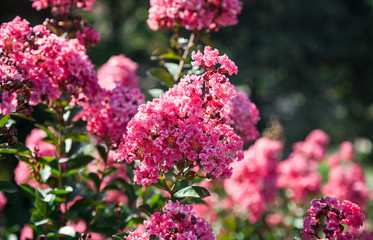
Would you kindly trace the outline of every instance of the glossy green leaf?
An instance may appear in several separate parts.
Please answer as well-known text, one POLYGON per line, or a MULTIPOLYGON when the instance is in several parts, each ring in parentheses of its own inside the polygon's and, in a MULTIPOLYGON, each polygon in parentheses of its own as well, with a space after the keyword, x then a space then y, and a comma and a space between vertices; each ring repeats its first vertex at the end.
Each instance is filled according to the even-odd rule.
POLYGON ((20 143, 19 143, 15 145, 5 149, 0 149, 0 153, 5 154, 16 154, 27 155, 31 156, 31 151, 24 145, 20 143))
POLYGON ((7 115, 3 116, 0 120, 0 127, 3 127, 8 121, 10 117, 9 115, 7 115))
POLYGON ((164 69, 157 67, 155 68, 153 68, 147 71, 147 75, 156 80, 165 84, 167 85, 165 86, 172 87, 173 85, 173 80, 171 75, 164 69))
POLYGON ((180 60, 181 58, 180 56, 176 54, 176 52, 169 48, 158 48, 154 50, 151 57, 151 60, 171 59, 176 60, 180 60))
POLYGON ((3 192, 7 192, 12 193, 17 192, 17 187, 13 184, 7 181, 0 181, 0 191, 3 192))
POLYGON ((174 197, 179 198, 188 198, 186 197, 193 198, 204 198, 210 196, 210 195, 209 191, 205 188, 197 186, 188 186, 188 187, 181 189, 174 194, 174 197))

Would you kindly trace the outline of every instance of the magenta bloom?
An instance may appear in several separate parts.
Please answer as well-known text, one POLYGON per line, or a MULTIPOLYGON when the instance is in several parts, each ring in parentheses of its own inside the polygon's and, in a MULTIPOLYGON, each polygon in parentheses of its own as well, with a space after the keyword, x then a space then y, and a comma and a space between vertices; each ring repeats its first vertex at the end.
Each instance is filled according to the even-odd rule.
POLYGON ((117 87, 109 91, 102 90, 101 93, 97 95, 95 100, 83 106, 83 111, 79 113, 78 117, 80 117, 85 121, 87 121, 87 132, 94 136, 98 142, 106 142, 108 146, 113 145, 113 147, 117 147, 127 130, 127 124, 137 112, 139 105, 144 103, 144 97, 137 88, 117 87))
POLYGON ((101 87, 107 90, 112 90, 117 86, 137 88, 139 87, 139 81, 136 72, 138 68, 138 64, 129 59, 122 54, 117 56, 113 56, 104 64, 102 66, 98 71, 98 81, 101 87))
POLYGON ((59 15, 63 15, 71 13, 73 9, 80 8, 81 8, 85 11, 89 11, 92 7, 93 4, 95 0, 30 0, 33 2, 32 7, 39 11, 39 10, 50 7, 52 8, 52 11, 59 15))
POLYGON ((302 232, 302 239, 314 239, 314 237, 321 240, 321 236, 318 235, 317 231, 320 227, 324 235, 325 235, 325 239, 333 239, 339 240, 352 239, 356 239, 352 233, 348 231, 344 231, 344 225, 350 226, 356 228, 360 228, 363 224, 364 215, 361 211, 359 206, 346 200, 341 205, 336 198, 332 197, 325 197, 327 198, 313 199, 311 202, 311 207, 308 211, 311 215, 304 218, 304 226, 305 228, 302 232))
POLYGON ((238 24, 237 15, 241 12, 242 4, 239 0, 150 0, 149 16, 147 22, 148 26, 154 31, 161 29, 167 28, 171 29, 179 25, 189 30, 201 30, 205 29, 217 31, 222 26, 228 26, 238 24))
POLYGON ((232 165, 233 169, 233 173, 231 178, 225 180, 224 185, 229 197, 232 199, 235 204, 241 206, 245 211, 249 212, 249 220, 252 224, 257 221, 265 211, 267 203, 274 200, 277 194, 277 189, 276 185, 277 179, 277 163, 282 147, 281 142, 265 138, 261 138, 256 141, 254 145, 244 152, 244 158, 242 162, 237 162, 232 165))
POLYGON ((169 171, 173 171, 177 174, 183 174, 184 169, 197 167, 205 172, 205 176, 209 178, 229 177, 232 171, 230 165, 234 160, 242 158, 242 142, 231 127, 225 124, 229 120, 226 108, 227 101, 234 96, 233 87, 224 73, 238 72, 232 61, 219 56, 218 50, 213 51, 207 47, 205 51, 205 57, 211 58, 212 64, 206 67, 207 72, 201 76, 191 75, 184 76, 179 83, 157 99, 140 106, 139 111, 132 119, 128 125, 128 130, 115 157, 116 160, 125 160, 129 163, 137 161, 137 165, 135 173, 135 179, 138 184, 147 185, 157 182, 158 177, 169 171), (215 64, 222 66, 216 69, 215 64))
POLYGON ((7 201, 6 197, 4 196, 3 192, 0 192, 0 211, 2 211, 3 210, 5 205, 6 205, 7 201))
POLYGON ((0 62, 0 77, 1 81, 9 81, 16 85, 25 85, 17 93, 25 98, 32 105, 36 105, 41 101, 58 99, 62 92, 68 91, 69 97, 85 101, 92 98, 98 93, 99 87, 93 65, 86 54, 85 48, 76 39, 68 40, 50 33, 44 26, 40 25, 31 28, 26 20, 17 17, 9 23, 3 23, 0 29, 0 55, 2 56, 0 62))
POLYGON ((146 226, 148 235, 153 235, 161 239, 193 240, 214 240, 215 237, 209 224, 202 218, 196 217, 192 205, 183 205, 178 202, 174 203, 169 200, 164 208, 163 206, 162 212, 156 212, 151 216, 149 221, 144 221, 144 225, 146 226))
POLYGON ((130 232, 128 236, 127 235, 126 240, 149 240, 149 234, 147 233, 142 233, 135 231, 134 232, 130 232))
POLYGON ((260 135, 256 127, 257 122, 260 121, 259 112, 255 104, 251 102, 247 95, 236 90, 237 96, 228 101, 228 113, 230 120, 229 125, 234 128, 235 132, 241 137, 242 141, 247 142, 251 141, 255 139, 260 135))

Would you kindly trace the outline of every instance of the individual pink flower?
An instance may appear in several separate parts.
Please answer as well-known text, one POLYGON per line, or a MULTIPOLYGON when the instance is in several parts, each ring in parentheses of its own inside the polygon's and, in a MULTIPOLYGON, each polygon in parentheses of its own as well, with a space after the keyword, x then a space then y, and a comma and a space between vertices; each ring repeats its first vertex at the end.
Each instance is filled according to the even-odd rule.
POLYGON ((230 120, 229 125, 234 128, 235 132, 241 137, 242 141, 247 142, 251 141, 255 139, 260 135, 256 127, 257 122, 260 121, 259 112, 255 104, 251 102, 247 95, 236 90, 237 96, 228 101, 228 113, 230 120))
MULTIPOLYGON (((128 124, 127 131, 114 159, 121 161, 125 160, 129 163, 136 161, 135 180, 138 184, 147 185, 157 182, 159 176, 177 167, 183 171, 185 167, 193 168, 198 167, 197 171, 204 171, 206 177, 211 178, 229 177, 231 173, 230 164, 236 159, 242 159, 242 142, 231 127, 225 124, 229 119, 226 107, 227 101, 233 97, 235 93, 228 79, 223 73, 232 72, 232 66, 227 69, 212 65, 206 68, 207 72, 201 76, 191 75, 184 76, 181 81, 159 98, 140 106, 137 113, 128 124)), ((219 56, 210 55, 210 51, 205 51, 206 58, 211 58, 213 63, 221 63, 219 56)), ((184 174, 179 171, 174 174, 184 174)))
POLYGON ((34 236, 32 228, 28 226, 24 226, 21 230, 20 235, 20 240, 33 239, 34 236))
POLYGON ((15 112, 18 103, 17 99, 17 95, 15 92, 11 93, 11 96, 9 96, 7 92, 3 92, 0 96, 1 97, 0 106, 0 115, 6 115, 10 113, 15 112))
POLYGON ((282 146, 281 142, 265 138, 259 138, 249 149, 244 152, 244 158, 241 162, 237 162, 232 165, 233 171, 231 178, 225 180, 224 183, 225 189, 229 197, 233 200, 234 204, 239 206, 249 213, 249 221, 254 224, 262 215, 266 208, 266 204, 274 200, 277 194, 277 189, 276 185, 277 179, 277 164, 282 146))
POLYGON ((136 72, 138 68, 138 64, 133 61, 122 54, 116 56, 112 56, 98 71, 98 81, 101 87, 107 90, 112 90, 119 86, 124 87, 139 88, 139 81, 136 72))
POLYGON ((340 240, 351 239, 355 239, 354 235, 348 231, 344 231, 343 225, 350 226, 359 229, 363 224, 364 215, 361 211, 359 206, 355 204, 348 201, 344 201, 341 205, 336 198, 330 197, 325 197, 327 198, 313 199, 311 202, 311 207, 308 211, 311 215, 304 218, 304 228, 305 228, 302 232, 302 239, 314 239, 314 237, 320 238, 318 234, 318 229, 321 227, 326 239, 335 239, 340 240))
POLYGON ((238 24, 237 15, 241 12, 242 4, 239 0, 221 0, 217 1, 207 0, 151 0, 150 3, 149 16, 147 22, 148 26, 154 31, 166 28, 173 29, 179 25, 189 30, 204 30, 204 29, 216 31, 222 26, 228 26, 238 24))
POLYGON ((164 207, 163 206, 162 212, 156 212, 152 214, 149 221, 144 221, 144 223, 147 228, 147 232, 150 236, 153 235, 161 239, 199 240, 211 240, 216 239, 209 224, 202 218, 196 217, 192 205, 184 205, 177 202, 173 203, 170 199, 164 207))
POLYGON ((7 200, 3 193, 4 192, 0 192, 0 211, 2 211, 7 203, 7 200))

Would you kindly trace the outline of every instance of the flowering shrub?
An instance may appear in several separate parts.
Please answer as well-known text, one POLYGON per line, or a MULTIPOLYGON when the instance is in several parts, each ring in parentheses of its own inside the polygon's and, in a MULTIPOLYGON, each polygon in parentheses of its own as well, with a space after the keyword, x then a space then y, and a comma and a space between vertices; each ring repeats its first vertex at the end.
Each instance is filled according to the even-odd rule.
POLYGON ((361 166, 353 160, 355 156, 352 142, 343 142, 338 153, 328 154, 329 135, 320 130, 314 130, 302 141, 294 144, 292 154, 282 153, 283 139, 271 129, 260 136, 257 126, 260 119, 257 107, 247 96, 234 88, 228 77, 238 73, 238 67, 228 56, 204 44, 209 42, 209 33, 237 23, 242 4, 239 0, 150 0, 148 25, 152 30, 169 29, 173 32, 170 41, 170 48, 156 48, 151 58, 159 61, 160 66, 149 69, 148 76, 160 82, 166 90, 152 89, 146 95, 140 92, 140 79, 137 75, 138 64, 121 54, 112 57, 96 71, 87 54, 87 47, 97 44, 100 36, 75 10, 90 11, 95 0, 32 0, 32 6, 38 10, 51 8, 51 16, 41 25, 30 27, 28 21, 18 17, 0 27, 0 154, 19 162, 10 181, 0 181, 0 234, 6 239, 71 239, 172 240, 255 239, 287 239, 301 235, 303 239, 369 239, 372 235, 368 219, 363 223, 365 216, 369 217, 369 201, 372 197, 361 166), (25 196, 29 200, 27 219, 8 222, 8 206, 22 202, 25 196), (17 139, 17 129, 14 125, 20 117, 30 120, 34 127, 23 143, 17 139), (301 226, 306 207, 304 203, 312 198, 311 207, 301 226), (31 118, 31 112, 35 109, 36 118, 31 118), (189 39, 183 38, 184 33, 190 33, 189 39), (145 96, 155 97, 146 102, 145 96))

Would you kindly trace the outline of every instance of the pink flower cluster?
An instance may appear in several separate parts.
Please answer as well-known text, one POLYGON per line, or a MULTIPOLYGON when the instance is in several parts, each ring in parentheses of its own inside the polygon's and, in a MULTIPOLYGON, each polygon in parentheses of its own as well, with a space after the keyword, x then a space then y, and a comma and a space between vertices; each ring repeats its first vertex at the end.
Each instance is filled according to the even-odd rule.
POLYGON ((206 46, 204 56, 200 53, 194 54, 194 64, 203 64, 207 71, 201 76, 187 75, 176 85, 160 97, 139 107, 139 111, 132 119, 128 125, 128 130, 115 156, 116 160, 125 160, 129 163, 134 161, 138 162, 135 172, 135 179, 138 184, 147 185, 157 182, 158 177, 169 171, 178 171, 174 174, 183 174, 184 169, 198 167, 203 170, 208 178, 230 177, 231 173, 230 164, 236 159, 242 159, 242 142, 231 127, 225 124, 229 120, 226 108, 227 101, 234 96, 233 87, 224 73, 231 73, 237 72, 237 68, 232 61, 225 56, 219 56, 219 52, 206 46), (216 68, 217 63, 221 66, 216 68))
POLYGON ((123 55, 118 55, 110 58, 108 62, 101 67, 98 72, 98 82, 101 88, 94 101, 84 105, 83 110, 76 118, 80 117, 87 122, 87 132, 95 136, 98 142, 104 141, 110 147, 117 148, 126 131, 127 125, 130 120, 137 112, 138 107, 145 102, 143 94, 141 94, 138 88, 139 83, 136 73, 138 65, 134 62, 123 55))
POLYGON ((348 231, 344 231, 344 225, 350 226, 354 228, 360 228, 363 224, 364 215, 361 211, 359 206, 346 200, 340 204, 336 198, 332 197, 325 197, 327 198, 313 199, 311 202, 311 207, 308 211, 311 215, 304 218, 304 228, 305 228, 302 232, 302 239, 313 239, 315 236, 318 240, 322 238, 318 235, 318 230, 320 227, 325 237, 324 239, 351 240, 355 239, 354 235, 348 231))
POLYGON ((144 103, 144 97, 137 88, 117 87, 109 91, 102 90, 96 97, 96 99, 89 104, 83 106, 83 110, 79 115, 87 124, 86 128, 89 133, 96 137, 98 142, 104 141, 108 146, 117 147, 126 132, 126 128, 128 123, 137 112, 139 105, 144 103))
POLYGON ((241 162, 237 162, 232 165, 233 169, 233 173, 231 178, 225 180, 224 185, 229 197, 233 200, 234 204, 241 206, 246 211, 249 213, 249 221, 252 223, 256 222, 261 216, 265 210, 267 203, 273 201, 277 194, 277 189, 276 185, 277 179, 277 162, 280 156, 280 152, 282 148, 281 142, 265 138, 261 138, 256 141, 254 145, 244 152, 244 158, 241 162))
POLYGON ((317 162, 323 158, 327 151, 327 145, 329 141, 329 138, 327 134, 320 130, 314 130, 306 137, 305 141, 294 144, 294 151, 290 154, 289 158, 279 163, 278 172, 279 170, 278 186, 286 189, 293 200, 297 202, 304 200, 312 193, 318 193, 320 190, 321 180, 322 180, 321 176, 317 171, 318 166, 317 162))
POLYGON ((228 101, 228 113, 230 120, 229 125, 233 127, 235 131, 241 138, 244 142, 248 142, 256 139, 259 135, 259 133, 255 126, 260 119, 258 110, 255 104, 251 102, 247 95, 236 90, 235 89, 237 96, 228 101))
POLYGON ((7 200, 3 193, 4 192, 0 192, 0 211, 2 211, 7 203, 7 200))
POLYGON ((124 86, 134 88, 139 88, 139 81, 136 72, 138 68, 138 64, 133 61, 122 54, 116 56, 112 56, 98 71, 98 81, 101 87, 107 90, 112 90, 116 87, 120 86, 124 86))
POLYGON ((239 0, 150 0, 151 7, 149 10, 149 15, 147 23, 150 28, 155 31, 159 29, 169 28, 172 29, 179 26, 179 25, 189 30, 201 30, 205 29, 217 31, 222 26, 228 26, 238 24, 237 15, 241 12, 242 4, 239 0))
POLYGON ((66 40, 62 37, 51 34, 44 26, 40 25, 31 28, 26 20, 17 17, 9 23, 3 23, 0 30, 0 69, 1 79, 7 79, 15 84, 19 81, 28 84, 31 80, 33 89, 28 94, 30 97, 29 103, 34 106, 40 101, 57 99, 61 94, 61 92, 66 91, 71 95, 82 100, 91 99, 97 94, 99 87, 93 65, 86 54, 85 48, 76 39, 70 40, 66 40))
POLYGON ((353 147, 350 142, 345 142, 340 145, 340 151, 330 157, 329 163, 331 166, 328 176, 328 182, 324 186, 322 190, 324 194, 334 196, 339 199, 349 200, 356 203, 364 209, 366 205, 369 197, 369 190, 365 180, 363 171, 360 165, 356 163, 350 162, 354 154, 353 147))
POLYGON ((51 7, 53 12, 58 15, 67 15, 71 13, 75 8, 81 8, 85 11, 87 11, 91 10, 92 6, 95 1, 96 0, 30 0, 34 3, 32 3, 32 7, 39 11, 40 10, 46 8, 51 7))
MULTIPOLYGON (((184 205, 177 202, 173 203, 170 199, 163 208, 163 212, 156 212, 151 216, 149 221, 144 221, 144 225, 146 226, 147 230, 147 234, 152 235, 161 239, 193 240, 211 240, 216 239, 209 224, 202 218, 196 217, 192 205, 184 205)), ((131 239, 136 239, 134 238, 128 238, 131 239)))
POLYGON ((135 231, 131 232, 130 232, 128 236, 127 235, 126 240, 149 240, 149 234, 147 233, 142 233, 135 231))

